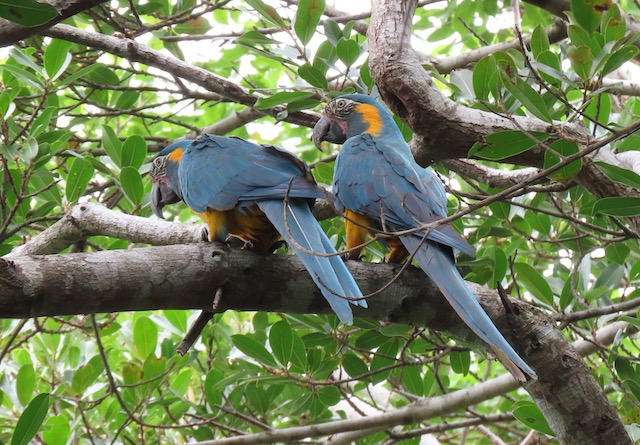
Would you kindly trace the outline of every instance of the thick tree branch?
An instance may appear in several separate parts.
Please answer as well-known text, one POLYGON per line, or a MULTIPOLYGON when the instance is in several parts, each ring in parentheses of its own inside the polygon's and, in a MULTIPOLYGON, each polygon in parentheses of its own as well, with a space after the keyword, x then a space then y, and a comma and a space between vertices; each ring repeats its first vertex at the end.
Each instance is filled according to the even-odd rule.
MULTIPOLYGON (((19 256, 0 260, 0 314, 8 318, 17 318, 137 310, 210 308, 216 289, 223 287, 223 297, 219 303, 220 309, 251 310, 330 314, 330 309, 298 259, 287 255, 262 255, 212 244, 201 243, 114 251, 35 256, 19 256)), ((538 373, 539 381, 527 383, 527 387, 544 413, 553 417, 554 427, 561 438, 569 437, 563 444, 625 443, 626 433, 603 393, 578 355, 566 342, 552 319, 524 303, 513 301, 514 313, 507 315, 494 291, 469 282, 471 288, 499 328, 538 373), (577 410, 576 406, 590 406, 589 410, 577 410), (576 414, 583 420, 575 424, 576 414)), ((369 301, 369 309, 354 308, 355 316, 428 327, 450 333, 473 342, 479 341, 458 317, 437 289, 418 268, 409 268, 395 284, 369 301)), ((373 292, 389 281, 397 271, 395 265, 352 262, 349 267, 365 293, 373 292)), ((503 376, 501 389, 491 386, 485 389, 495 396, 516 386, 511 376, 503 376)), ((469 399, 454 393, 443 397, 455 405, 469 399)), ((408 418, 405 422, 417 422, 418 418, 408 418)), ((429 401, 424 410, 434 409, 429 401)))
POLYGON ((49 22, 40 26, 27 28, 2 18, 0 18, 0 47, 4 47, 15 43, 28 37, 35 35, 67 18, 107 1, 105 0, 56 0, 47 2, 56 8, 59 14, 56 18, 49 22))
MULTIPOLYGON (((396 114, 408 123, 414 132, 412 148, 417 161, 423 166, 437 160, 465 157, 472 145, 487 135, 497 131, 514 130, 553 132, 559 128, 566 139, 575 140, 579 145, 587 146, 592 138, 582 125, 557 123, 555 127, 538 119, 515 116, 505 117, 457 104, 442 94, 435 86, 432 79, 421 66, 410 44, 411 26, 415 5, 414 1, 398 2, 387 0, 374 0, 374 11, 369 29, 370 70, 384 100, 396 114)), ((629 189, 610 180, 586 158, 582 170, 575 179, 597 197, 625 196, 631 193, 629 189)), ((531 149, 506 161, 521 165, 539 167, 543 165, 544 151, 540 149, 531 149)), ((635 228, 640 227, 639 219, 630 219, 635 228)))
POLYGON ((87 203, 78 205, 73 208, 61 219, 40 234, 23 245, 16 248, 3 258, 13 258, 25 255, 41 255, 57 253, 65 249, 71 245, 94 235, 110 236, 115 238, 124 239, 137 243, 160 245, 168 245, 197 242, 202 240, 202 226, 191 224, 174 223, 156 219, 145 218, 116 212, 98 204, 87 203))

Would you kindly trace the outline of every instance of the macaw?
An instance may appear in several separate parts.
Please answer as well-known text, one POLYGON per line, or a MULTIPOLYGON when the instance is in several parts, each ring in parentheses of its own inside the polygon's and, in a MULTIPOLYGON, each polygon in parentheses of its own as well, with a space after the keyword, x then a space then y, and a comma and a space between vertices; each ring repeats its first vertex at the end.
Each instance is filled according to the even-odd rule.
POLYGON ((238 238, 254 250, 273 252, 282 236, 301 260, 322 293, 342 322, 352 324, 353 316, 349 302, 367 308, 361 291, 340 256, 319 256, 325 254, 337 254, 333 246, 311 212, 315 199, 325 197, 324 191, 318 187, 307 165, 299 158, 283 149, 268 145, 259 145, 240 139, 207 134, 195 140, 177 141, 164 148, 153 160, 150 175, 153 185, 151 204, 155 214, 162 218, 162 207, 182 200, 207 224, 209 241, 225 242, 229 236, 238 238), (288 213, 285 221, 285 206, 288 213))
MULTIPOLYGON (((348 94, 333 99, 326 107, 322 117, 314 127, 312 139, 319 149, 323 140, 343 145, 335 162, 333 190, 336 209, 345 215, 346 242, 350 258, 358 258, 360 249, 356 247, 362 244, 370 234, 377 231, 398 232, 414 229, 446 217, 446 195, 443 184, 431 170, 423 168, 416 163, 408 146, 389 112, 371 97, 360 94, 348 94)), ((455 266, 453 253, 454 249, 475 256, 475 250, 450 224, 441 224, 427 230, 419 230, 386 240, 391 249, 388 262, 402 262, 411 253, 421 268, 436 284, 463 321, 482 339, 489 344, 510 372, 521 381, 526 380, 524 373, 535 379, 536 373, 514 350, 495 326, 465 283, 455 266)))

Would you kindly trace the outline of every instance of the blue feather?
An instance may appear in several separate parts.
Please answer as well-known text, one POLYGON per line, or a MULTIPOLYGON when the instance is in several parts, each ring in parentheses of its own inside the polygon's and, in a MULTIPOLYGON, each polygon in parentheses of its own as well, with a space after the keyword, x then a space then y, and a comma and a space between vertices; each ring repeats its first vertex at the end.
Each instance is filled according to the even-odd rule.
MULTIPOLYGON (((347 299, 340 297, 362 298, 361 292, 343 261, 337 256, 327 257, 319 256, 303 252, 296 246, 300 246, 306 250, 321 253, 336 253, 336 252, 306 203, 301 201, 290 201, 287 216, 287 224, 285 224, 284 200, 264 200, 257 203, 260 208, 283 236, 289 246, 301 260, 333 310, 344 323, 351 324, 353 320, 352 312, 347 299)), ((366 300, 353 300, 354 304, 367 307, 366 300)))
POLYGON ((510 361, 514 363, 524 372, 532 376, 536 374, 510 345, 495 326, 466 284, 455 267, 452 257, 439 246, 427 240, 420 246, 421 238, 414 236, 405 236, 400 239, 409 252, 416 252, 414 258, 418 263, 423 271, 434 281, 447 300, 460 317, 480 338, 486 342, 496 351, 501 351, 510 361))

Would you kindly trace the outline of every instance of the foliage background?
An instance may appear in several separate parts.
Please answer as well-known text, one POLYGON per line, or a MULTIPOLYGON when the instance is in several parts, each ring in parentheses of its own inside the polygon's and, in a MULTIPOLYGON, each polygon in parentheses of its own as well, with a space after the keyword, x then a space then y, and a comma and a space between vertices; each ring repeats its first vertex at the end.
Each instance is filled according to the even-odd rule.
MULTIPOLYGON (((282 145, 311 162, 318 182, 330 184, 333 165, 311 146, 310 130, 326 98, 348 91, 376 92, 368 69, 366 27, 370 12, 355 15, 318 0, 282 1, 136 1, 111 1, 75 15, 42 34, 17 42, 4 53, 0 99, 0 254, 5 254, 44 230, 78 202, 98 202, 124 213, 150 217, 148 159, 169 141, 207 131, 282 145), (87 34, 108 35, 125 46, 130 39, 160 53, 154 66, 87 43, 87 34), (206 80, 191 65, 219 77, 206 80)), ((227 312, 216 315, 191 354, 181 358, 173 352, 195 316, 182 310, 0 320, 0 440, 5 443, 112 443, 182 443, 319 423, 332 419, 392 411, 422 398, 463 390, 505 373, 501 366, 458 339, 422 328, 358 319, 353 326, 339 326, 333 316, 227 312)), ((637 37, 629 18, 640 12, 635 1, 594 5, 574 0, 564 23, 545 10, 528 3, 462 0, 421 2, 413 20, 413 43, 438 87, 456 103, 505 115, 582 124, 594 138, 606 137, 637 122, 640 109, 635 61, 637 37), (517 45, 499 52, 494 45, 518 38, 517 31, 532 40, 525 58, 517 45), (471 63, 459 57, 484 48, 494 49, 471 63), (569 37, 549 32, 555 26, 564 29, 569 37)), ((454 221, 478 250, 477 260, 460 261, 470 280, 495 289, 496 282, 562 321, 567 341, 577 340, 618 318, 637 326, 634 304, 640 273, 637 218, 639 214, 638 138, 632 134, 601 149, 598 167, 607 178, 630 188, 629 196, 596 196, 576 176, 584 161, 576 160, 514 196, 498 200, 454 221)), ((516 443, 537 437, 540 443, 554 443, 553 433, 523 389, 460 410, 392 430, 362 433, 334 441, 357 439, 359 443, 427 443, 424 434, 433 433, 441 443, 516 443)), ((582 142, 516 131, 491 135, 469 148, 481 172, 456 174, 445 161, 435 166, 451 193, 449 203, 452 214, 580 151, 582 142), (537 161, 516 158, 538 153, 537 161), (535 147, 533 137, 549 144, 535 147)), ((632 435, 637 434, 640 394, 636 342, 632 336, 622 336, 585 359, 632 435)), ((128 240, 94 235, 66 251, 97 251, 140 247, 128 240)), ((343 225, 337 217, 321 222, 338 246, 343 242, 343 225)), ((198 223, 188 209, 181 204, 165 211, 169 219, 198 223)), ((375 244, 368 249, 365 260, 379 261, 385 252, 375 244)), ((412 130, 398 120, 409 141, 412 130)))

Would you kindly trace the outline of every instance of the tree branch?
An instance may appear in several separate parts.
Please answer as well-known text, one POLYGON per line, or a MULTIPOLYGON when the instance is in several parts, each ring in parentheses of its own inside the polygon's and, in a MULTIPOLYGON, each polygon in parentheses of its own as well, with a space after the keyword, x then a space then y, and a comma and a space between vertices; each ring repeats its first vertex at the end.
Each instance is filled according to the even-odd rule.
MULTIPOLYGON (((43 32, 44 35, 83 44, 93 48, 99 49, 131 61, 155 67, 180 78, 187 80, 208 90, 227 100, 251 107, 256 103, 258 97, 232 82, 211 73, 205 70, 172 57, 167 56, 135 41, 124 37, 113 37, 102 34, 85 31, 68 25, 58 24, 43 32)), ((319 118, 315 113, 296 111, 287 114, 284 120, 288 122, 303 126, 312 127, 319 118)), ((260 111, 275 117, 283 110, 279 106, 271 109, 260 111)))
MULTIPOLYGON (((330 314, 331 310, 299 260, 290 255, 261 255, 216 244, 201 243, 124 250, 37 256, 17 255, 0 260, 0 313, 9 318, 18 318, 137 310, 210 308, 215 289, 223 288, 223 297, 219 304, 220 311, 228 309, 330 314)), ((526 387, 548 418, 554 417, 554 428, 560 437, 575 437, 575 444, 625 443, 626 433, 603 393, 578 355, 566 342, 552 319, 522 302, 513 301, 514 312, 506 316, 496 292, 469 282, 470 287, 492 319, 517 350, 537 371, 540 380, 528 383, 526 387), (574 409, 578 405, 591 407, 588 411, 574 409), (577 415, 584 421, 578 424, 573 421, 577 415)), ((455 313, 436 287, 420 269, 409 267, 393 285, 369 301, 369 309, 354 307, 355 316, 428 327, 447 332, 471 342, 480 342, 455 313)), ((396 273, 396 265, 375 264, 350 261, 348 265, 365 294, 383 287, 396 273)), ((511 376, 503 376, 498 384, 482 386, 482 397, 497 395, 517 386, 511 376)), ((127 230, 142 238, 141 218, 121 215, 127 230)), ((469 395, 462 396, 454 394, 443 396, 442 401, 456 407, 469 402, 469 395)), ((147 219, 147 231, 167 230, 169 223, 147 219)), ((429 402, 417 411, 425 415, 441 408, 429 402)), ((76 210, 90 214, 92 209, 81 204, 76 210)), ((404 423, 414 423, 420 419, 400 417, 404 423)), ((157 239, 170 240, 163 232, 157 239)), ((117 227, 111 227, 114 233, 120 232, 117 227)), ((373 427, 367 423, 362 428, 373 427)))

